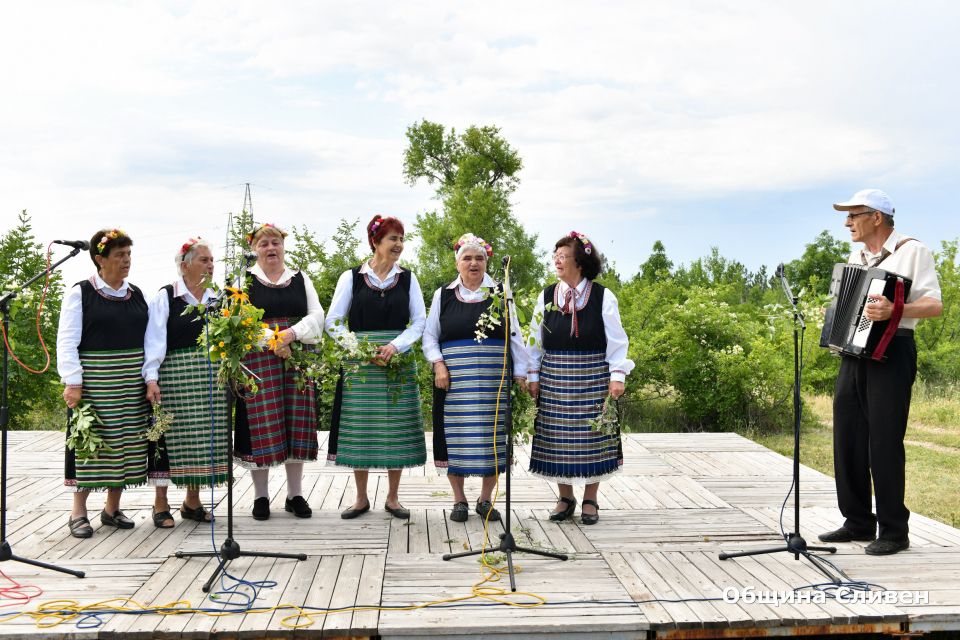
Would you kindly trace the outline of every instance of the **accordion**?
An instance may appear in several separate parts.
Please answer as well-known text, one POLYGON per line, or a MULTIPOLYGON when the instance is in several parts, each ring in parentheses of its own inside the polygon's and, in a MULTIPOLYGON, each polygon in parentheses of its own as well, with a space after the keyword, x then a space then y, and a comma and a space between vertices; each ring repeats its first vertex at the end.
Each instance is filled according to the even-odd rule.
POLYGON ((837 354, 886 361, 885 351, 899 324, 906 298, 909 294, 912 280, 892 272, 874 267, 843 263, 834 266, 829 292, 834 299, 826 309, 819 345, 837 354), (871 321, 864 316, 865 305, 879 301, 882 296, 893 302, 894 308, 891 318, 884 321, 871 321))

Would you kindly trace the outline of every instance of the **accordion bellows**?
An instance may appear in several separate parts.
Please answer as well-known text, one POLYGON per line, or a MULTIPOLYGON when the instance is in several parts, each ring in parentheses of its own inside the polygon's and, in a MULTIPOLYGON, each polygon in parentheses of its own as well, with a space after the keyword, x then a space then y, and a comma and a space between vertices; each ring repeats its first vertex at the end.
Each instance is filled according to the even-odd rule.
POLYGON ((866 304, 879 301, 881 295, 896 303, 900 286, 900 310, 909 293, 912 280, 898 274, 878 268, 846 263, 841 263, 834 266, 829 292, 833 297, 832 303, 827 307, 819 345, 838 354, 885 361, 884 349, 889 341, 889 336, 884 340, 888 328, 894 318, 899 324, 899 313, 889 321, 872 321, 863 316, 866 304))

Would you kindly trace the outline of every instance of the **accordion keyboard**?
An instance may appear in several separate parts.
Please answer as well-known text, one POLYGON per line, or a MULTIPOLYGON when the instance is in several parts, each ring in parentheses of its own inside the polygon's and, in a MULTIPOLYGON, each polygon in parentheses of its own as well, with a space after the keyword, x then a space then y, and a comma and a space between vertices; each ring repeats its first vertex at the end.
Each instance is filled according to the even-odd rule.
MULTIPOLYGON (((866 346, 873 325, 873 321, 869 320, 865 315, 861 315, 861 318, 854 335, 852 341, 854 345, 862 348, 866 346)), ((864 306, 871 303, 879 302, 883 295, 886 281, 882 279, 872 279, 870 283, 864 306)), ((862 314, 866 310, 860 310, 862 314)))

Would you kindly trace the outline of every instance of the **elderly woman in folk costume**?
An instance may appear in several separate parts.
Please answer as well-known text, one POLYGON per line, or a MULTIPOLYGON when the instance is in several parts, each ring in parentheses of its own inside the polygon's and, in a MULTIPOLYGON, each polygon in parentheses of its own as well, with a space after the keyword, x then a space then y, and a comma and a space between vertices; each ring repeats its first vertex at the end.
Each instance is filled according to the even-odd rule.
POLYGON ((147 304, 141 291, 127 280, 131 264, 132 239, 121 230, 96 231, 91 240, 90 256, 96 268, 96 274, 68 289, 62 302, 57 341, 58 370, 66 387, 63 396, 71 411, 83 402, 92 407, 102 423, 90 427, 94 434, 102 438, 104 445, 95 458, 79 459, 74 448, 65 450, 65 485, 74 492, 72 514, 68 517, 70 533, 77 538, 89 538, 94 534, 87 515, 86 501, 90 491, 107 490, 106 505, 100 516, 102 524, 123 529, 134 528, 134 522, 123 514, 119 507, 122 489, 145 484, 147 446, 144 434, 150 412, 140 371, 144 360, 144 334, 148 319, 147 304))
POLYGON ((324 326, 324 312, 312 282, 304 273, 288 269, 284 263, 284 239, 287 234, 272 224, 264 224, 247 237, 249 245, 259 256, 257 263, 247 273, 251 280, 249 291, 250 303, 264 311, 263 322, 279 329, 274 348, 245 356, 242 363, 257 377, 258 392, 237 401, 234 452, 235 463, 251 470, 255 496, 252 513, 255 520, 265 520, 270 517, 268 485, 269 468, 284 464, 287 478, 287 495, 284 509, 300 518, 309 518, 313 512, 302 494, 303 462, 316 460, 318 451, 314 387, 309 382, 303 390, 297 388, 298 372, 284 369, 283 360, 291 355, 290 344, 296 340, 306 345, 316 345, 324 326))
POLYGON ((592 525, 599 520, 597 497, 599 483, 617 473, 623 461, 618 424, 610 433, 592 430, 589 422, 603 415, 607 395, 617 398, 624 392, 625 378, 635 364, 627 358, 628 339, 621 323, 617 299, 612 292, 593 281, 600 273, 601 261, 591 242, 581 233, 573 232, 556 242, 554 262, 560 282, 544 288, 538 299, 531 328, 534 344, 528 348, 529 359, 528 386, 531 395, 539 398, 539 409, 532 446, 531 474, 557 482, 561 498, 550 519, 559 522, 573 517, 576 504, 572 484, 585 485, 581 514, 583 524, 592 525))
POLYGON ((167 431, 156 441, 149 441, 148 464, 148 483, 156 487, 153 523, 157 528, 170 528, 175 525, 167 498, 167 488, 171 483, 187 490, 185 502, 180 506, 181 518, 204 522, 212 519, 200 500, 200 488, 226 484, 229 460, 226 451, 227 407, 225 389, 210 385, 209 363, 197 343, 204 326, 199 309, 184 315, 188 306, 208 303, 216 294, 206 286, 212 279, 215 263, 210 242, 199 238, 191 238, 181 246, 174 257, 178 279, 162 288, 149 305, 149 320, 145 337, 145 362, 142 373, 147 386, 147 398, 155 407, 159 402, 172 419, 167 431), (211 428, 215 438, 211 444, 211 428))
POLYGON ((345 519, 355 518, 370 509, 367 491, 369 470, 388 470, 389 487, 384 508, 395 517, 407 519, 410 512, 399 503, 398 492, 402 469, 425 465, 426 453, 416 362, 409 365, 400 373, 402 381, 390 379, 383 368, 393 357, 408 350, 421 336, 427 319, 421 288, 415 275, 397 264, 404 247, 404 227, 397 218, 376 216, 367 226, 368 242, 374 253, 371 259, 343 273, 339 279, 325 323, 327 332, 342 343, 350 339, 349 332, 379 345, 377 360, 357 363, 361 370, 356 374, 348 373, 338 382, 329 439, 327 464, 353 468, 357 489, 356 502, 340 515, 345 519))
POLYGON ((433 412, 434 460, 439 474, 447 475, 454 493, 455 507, 449 518, 458 522, 467 521, 469 507, 464 491, 464 477, 482 477, 482 490, 474 509, 481 517, 499 521, 500 515, 492 506, 491 500, 497 477, 506 467, 506 428, 510 415, 510 371, 517 382, 523 385, 526 371, 526 353, 521 332, 515 318, 511 318, 511 333, 508 352, 506 331, 502 323, 486 330, 486 336, 478 341, 478 320, 490 309, 494 299, 490 294, 501 293, 504 289, 487 274, 488 258, 492 257, 492 248, 482 239, 466 233, 454 246, 459 277, 435 292, 423 337, 423 352, 433 365, 435 380, 433 412))

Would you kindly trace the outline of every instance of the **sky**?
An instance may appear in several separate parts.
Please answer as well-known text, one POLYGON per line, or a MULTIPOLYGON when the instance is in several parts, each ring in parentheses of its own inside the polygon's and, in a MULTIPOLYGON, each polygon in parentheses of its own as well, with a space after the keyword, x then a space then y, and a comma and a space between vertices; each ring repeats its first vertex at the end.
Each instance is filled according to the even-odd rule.
MULTIPOLYGON (((282 226, 305 225, 321 237, 330 236, 340 220, 390 214, 412 224, 417 214, 439 208, 428 184, 405 185, 401 171, 406 128, 424 118, 457 129, 494 124, 524 159, 513 212, 546 249, 571 229, 585 233, 625 276, 634 274, 658 239, 678 266, 708 254, 712 246, 753 270, 793 259, 823 230, 848 240, 841 215, 830 206, 865 188, 881 188, 893 199, 898 230, 935 248, 960 235, 957 194, 960 144, 960 7, 957 3, 829 2, 415 2, 94 2, 8 2, 0 26, 0 232, 10 229, 23 208, 31 215, 38 240, 89 238, 97 228, 120 226, 135 240, 131 280, 149 293, 174 279, 173 255, 188 237, 199 235, 222 245, 228 213, 242 210, 245 184, 251 183, 254 218, 282 226)), ((90 260, 82 255, 63 267, 70 284, 93 273, 90 260)))

